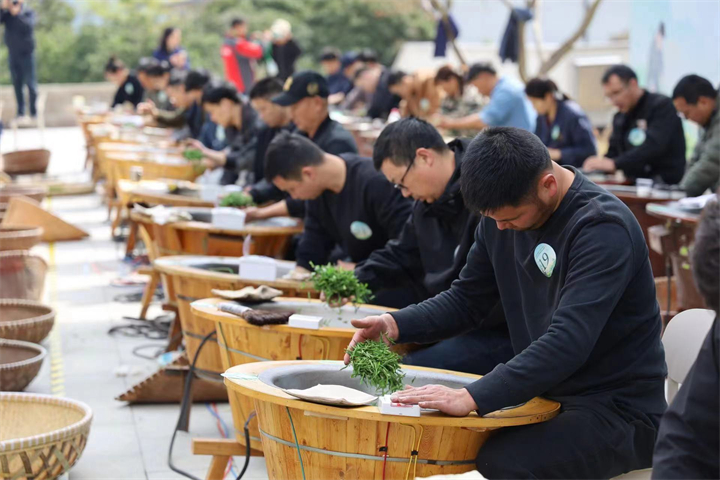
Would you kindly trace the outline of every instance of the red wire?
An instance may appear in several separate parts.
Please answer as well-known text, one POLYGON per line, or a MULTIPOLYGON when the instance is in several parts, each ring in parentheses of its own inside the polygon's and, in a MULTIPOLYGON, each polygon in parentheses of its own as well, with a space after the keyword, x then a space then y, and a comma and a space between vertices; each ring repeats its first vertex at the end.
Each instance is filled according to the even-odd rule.
POLYGON ((389 431, 390 423, 388 422, 386 431, 385 448, 383 462, 382 479, 385 480, 386 463, 388 454, 388 445, 389 431))

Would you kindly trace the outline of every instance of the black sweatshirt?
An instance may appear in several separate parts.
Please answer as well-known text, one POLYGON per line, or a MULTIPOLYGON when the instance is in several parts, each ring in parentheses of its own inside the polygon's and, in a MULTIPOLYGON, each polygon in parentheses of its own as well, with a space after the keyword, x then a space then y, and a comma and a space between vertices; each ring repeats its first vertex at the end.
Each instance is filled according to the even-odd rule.
POLYGON ((36 22, 36 16, 34 11, 25 4, 23 4, 20 13, 15 16, 11 14, 9 10, 0 9, 0 23, 5 25, 4 39, 8 48, 8 52, 11 58, 23 55, 30 55, 35 49, 34 29, 36 22))
POLYGON ((720 322, 716 319, 702 346, 695 363, 688 374, 679 391, 662 419, 654 455, 652 479, 673 479, 720 478, 720 462, 718 456, 720 449, 720 428, 718 413, 720 409, 720 322))
POLYGON ((297 265, 311 270, 310 262, 319 265, 327 263, 334 247, 339 246, 348 260, 356 263, 365 259, 375 250, 383 247, 389 240, 398 236, 412 208, 412 203, 401 195, 400 191, 387 181, 383 174, 375 170, 371 160, 354 154, 343 154, 339 156, 346 162, 347 168, 345 185, 339 194, 326 190, 317 198, 306 202, 305 226, 296 251, 297 265))
POLYGON ((606 157, 613 159, 618 170, 622 170, 627 177, 659 179, 666 184, 677 184, 682 179, 686 164, 686 153, 685 138, 681 120, 670 98, 659 94, 645 92, 631 112, 625 114, 618 112, 613 119, 613 129, 609 142, 609 147, 606 157))
POLYGON ((448 144, 455 154, 455 170, 447 185, 443 194, 433 203, 415 202, 410 216, 404 226, 398 239, 389 241, 384 248, 374 251, 367 260, 361 263, 355 270, 356 277, 362 282, 367 283, 372 291, 396 287, 399 282, 409 281, 415 285, 422 298, 428 298, 448 289, 453 281, 457 278, 466 261, 467 255, 474 241, 474 235, 480 216, 472 213, 465 206, 460 190, 460 183, 462 159, 470 140, 454 140, 448 144))
POLYGON ((130 102, 135 108, 142 101, 144 92, 143 88, 139 81, 133 73, 130 73, 123 85, 118 88, 114 97, 111 107, 112 108, 118 105, 122 105, 127 102, 130 102))
MULTIPOLYGON (((485 217, 480 222, 466 264, 451 289, 427 301, 392 314, 398 324, 401 342, 431 342, 461 334, 478 327, 499 299, 502 304, 516 357, 467 387, 482 415, 507 406, 517 405, 539 395, 560 401, 579 396, 597 396, 610 399, 626 412, 640 411, 646 414, 660 414, 665 410, 664 379, 666 372, 663 349, 660 341, 661 323, 647 247, 639 224, 628 208, 613 195, 588 180, 574 168, 575 179, 558 208, 540 229, 527 231, 499 230, 492 219, 485 217), (557 259, 549 277, 539 268, 554 252, 557 259)), ((457 352, 468 356, 473 352, 457 352)))
POLYGON ((257 147, 257 133, 261 125, 259 118, 257 114, 250 104, 244 103, 241 107, 241 111, 242 125, 240 130, 234 127, 229 127, 225 129, 227 141, 229 147, 226 154, 226 161, 222 178, 220 183, 223 185, 234 184, 242 171, 252 171, 254 167, 255 156, 257 147))

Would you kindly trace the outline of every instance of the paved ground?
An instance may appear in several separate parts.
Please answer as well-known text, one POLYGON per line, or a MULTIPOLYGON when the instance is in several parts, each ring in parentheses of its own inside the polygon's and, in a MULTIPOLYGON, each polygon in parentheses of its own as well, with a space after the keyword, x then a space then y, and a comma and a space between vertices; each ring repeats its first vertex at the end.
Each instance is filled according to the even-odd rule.
MULTIPOLYGON (((116 287, 110 285, 112 280, 129 272, 131 268, 123 263, 124 245, 111 241, 106 209, 98 194, 73 197, 56 197, 46 201, 46 208, 90 232, 90 238, 82 241, 37 246, 35 251, 47 259, 50 266, 46 287, 46 301, 58 311, 55 328, 44 344, 51 354, 36 379, 26 391, 59 395, 86 402, 93 409, 94 417, 88 445, 80 461, 69 474, 70 479, 182 479, 167 466, 168 446, 179 410, 179 405, 145 405, 129 406, 113 398, 158 368, 158 362, 137 357, 131 352, 136 346, 157 342, 106 334, 111 327, 123 324, 122 316, 137 316, 140 304, 116 302, 117 295, 141 291, 141 287, 116 287), (126 370, 129 375, 119 376, 120 370, 126 370)), ((190 454, 190 441, 193 436, 220 438, 219 427, 204 403, 193 406, 189 433, 180 433, 175 445, 174 461, 177 466, 197 477, 204 478, 210 459, 190 454)), ((83 140, 80 128, 47 129, 44 138, 45 145, 52 150, 50 174, 81 172, 85 156, 83 140)), ((41 139, 36 130, 21 130, 18 134, 18 148, 38 148, 41 139)), ((264 459, 253 458, 244 479, 267 479, 264 459)), ((6 130, 0 142, 0 151, 6 152, 15 149, 13 132, 6 130)), ((232 430, 230 410, 228 404, 217 404, 220 416, 232 430)), ((149 314, 150 319, 160 314, 160 308, 154 304, 149 314)), ((245 458, 235 458, 235 473, 241 465, 245 458)))

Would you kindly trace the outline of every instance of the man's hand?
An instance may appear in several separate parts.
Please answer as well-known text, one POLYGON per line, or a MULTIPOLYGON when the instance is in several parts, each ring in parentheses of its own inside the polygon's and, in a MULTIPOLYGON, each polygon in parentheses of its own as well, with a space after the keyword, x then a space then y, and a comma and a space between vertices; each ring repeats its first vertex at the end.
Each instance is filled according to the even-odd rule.
MULTIPOLYGON (((396 340, 399 335, 398 327, 393 317, 389 314, 384 314, 377 316, 370 316, 363 319, 352 320, 350 324, 359 329, 354 335, 348 346, 350 350, 357 344, 370 340, 378 341, 381 337, 381 334, 386 334, 382 337, 388 344, 389 340, 396 340)), ((350 363, 350 356, 346 353, 344 357, 344 362, 346 365, 350 363)))
POLYGON ((614 173, 616 170, 616 166, 614 161, 606 157, 592 156, 585 160, 582 167, 582 170, 587 171, 600 171, 610 173, 614 173))
POLYGON ((343 260, 338 260, 337 262, 337 266, 342 269, 348 271, 354 271, 355 268, 357 264, 356 263, 341 261, 343 260))
POLYGON ((256 207, 248 207, 243 210, 245 212, 246 216, 246 222, 248 222, 256 220, 263 218, 261 215, 261 210, 263 210, 256 207))
POLYGON ((552 148, 548 148, 551 160, 555 161, 559 161, 562 157, 561 150, 559 149, 552 148))
POLYGON ((10 6, 10 0, 2 0, 2 3, 0 4, 0 8, 4 10, 8 10, 10 6))
POLYGON ((455 389, 439 385, 428 385, 416 388, 408 385, 405 390, 392 394, 391 399, 394 402, 413 405, 417 404, 422 408, 436 409, 449 415, 462 417, 477 409, 477 405, 470 394, 465 388, 455 389))
POLYGON ((150 115, 154 117, 158 116, 158 110, 153 101, 148 99, 144 102, 138 104, 137 109, 138 114, 143 115, 150 115))
POLYGON ((320 301, 327 302, 330 307, 335 308, 339 308, 350 302, 354 301, 354 295, 353 297, 337 299, 329 301, 328 300, 325 292, 321 292, 320 297, 320 301))

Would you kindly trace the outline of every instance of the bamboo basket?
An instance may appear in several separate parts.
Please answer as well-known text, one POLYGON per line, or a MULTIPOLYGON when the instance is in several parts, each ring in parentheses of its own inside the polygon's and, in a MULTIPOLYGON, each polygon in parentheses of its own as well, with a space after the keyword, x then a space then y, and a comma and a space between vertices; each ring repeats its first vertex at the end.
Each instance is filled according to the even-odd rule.
POLYGON ((47 354, 46 350, 41 346, 33 343, 13 340, 0 339, 0 391, 22 391, 36 377, 47 354))
POLYGON ((39 227, 8 227, 0 226, 0 251, 19 250, 29 250, 40 242, 43 234, 43 229, 39 227))
MULTIPOLYGON (((477 453, 495 429, 543 422, 554 418, 560 411, 560 403, 536 397, 520 406, 490 413, 480 418, 474 412, 465 417, 451 417, 438 412, 422 412, 420 418, 380 414, 376 406, 348 408, 324 405, 303 401, 284 393, 280 388, 280 379, 272 379, 272 375, 282 370, 300 380, 304 370, 322 374, 328 383, 335 383, 343 365, 339 362, 290 361, 286 362, 256 362, 233 367, 226 373, 240 375, 239 379, 226 378, 225 383, 229 390, 251 398, 257 415, 269 480, 288 480, 302 478, 309 480, 337 479, 354 480, 404 479, 441 474, 456 474, 474 470, 477 453)), ((426 368, 405 366, 406 384, 413 378, 415 386, 442 382, 451 387, 459 388, 480 378, 479 376, 426 368)), ((243 425, 236 424, 235 429, 242 429, 243 425)), ((345 374, 348 378, 351 372, 345 369, 345 374)), ((300 385, 288 388, 308 388, 300 385)))
MULTIPOLYGON (((310 330, 283 325, 255 326, 236 316, 219 311, 215 306, 220 300, 215 299, 199 302, 192 306, 192 314, 196 321, 214 322, 217 332, 218 346, 223 369, 226 370, 234 366, 255 362, 290 360, 342 360, 345 350, 356 330, 348 321, 352 318, 363 318, 370 315, 379 315, 395 309, 372 305, 346 306, 340 310, 331 308, 316 299, 288 298, 281 297, 270 303, 257 305, 256 309, 269 310, 289 310, 306 315, 321 316, 329 320, 329 325, 316 330, 310 330), (343 320, 338 318, 342 314, 343 320)), ((235 425, 243 425, 254 408, 252 399, 230 390, 228 395, 235 425)), ((251 448, 262 450, 256 421, 250 421, 251 448)), ((245 445, 244 431, 241 429, 236 431, 236 438, 240 444, 245 445)))
POLYGON ((92 420, 92 411, 86 404, 69 399, 57 398, 47 395, 16 393, 0 393, 0 423, 3 427, 0 431, 0 478, 18 480, 42 480, 53 479, 69 471, 77 462, 86 446, 92 420))
POLYGON ((26 341, 35 343, 39 343, 46 338, 54 325, 55 313, 53 309, 38 302, 28 300, 10 299, 0 299, 0 338, 26 341))
POLYGON ((0 253, 0 298, 8 298, 38 301, 42 299, 47 268, 47 264, 43 258, 26 251, 7 251, 0 253))
POLYGON ((12 198, 18 196, 23 196, 28 197, 40 203, 46 196, 48 192, 48 188, 46 186, 38 185, 7 184, 7 185, 0 186, 0 203, 9 203, 12 198))
POLYGON ((49 164, 51 151, 44 149, 37 149, 35 150, 21 150, 3 154, 3 166, 2 170, 10 174, 22 174, 45 173, 49 164))

